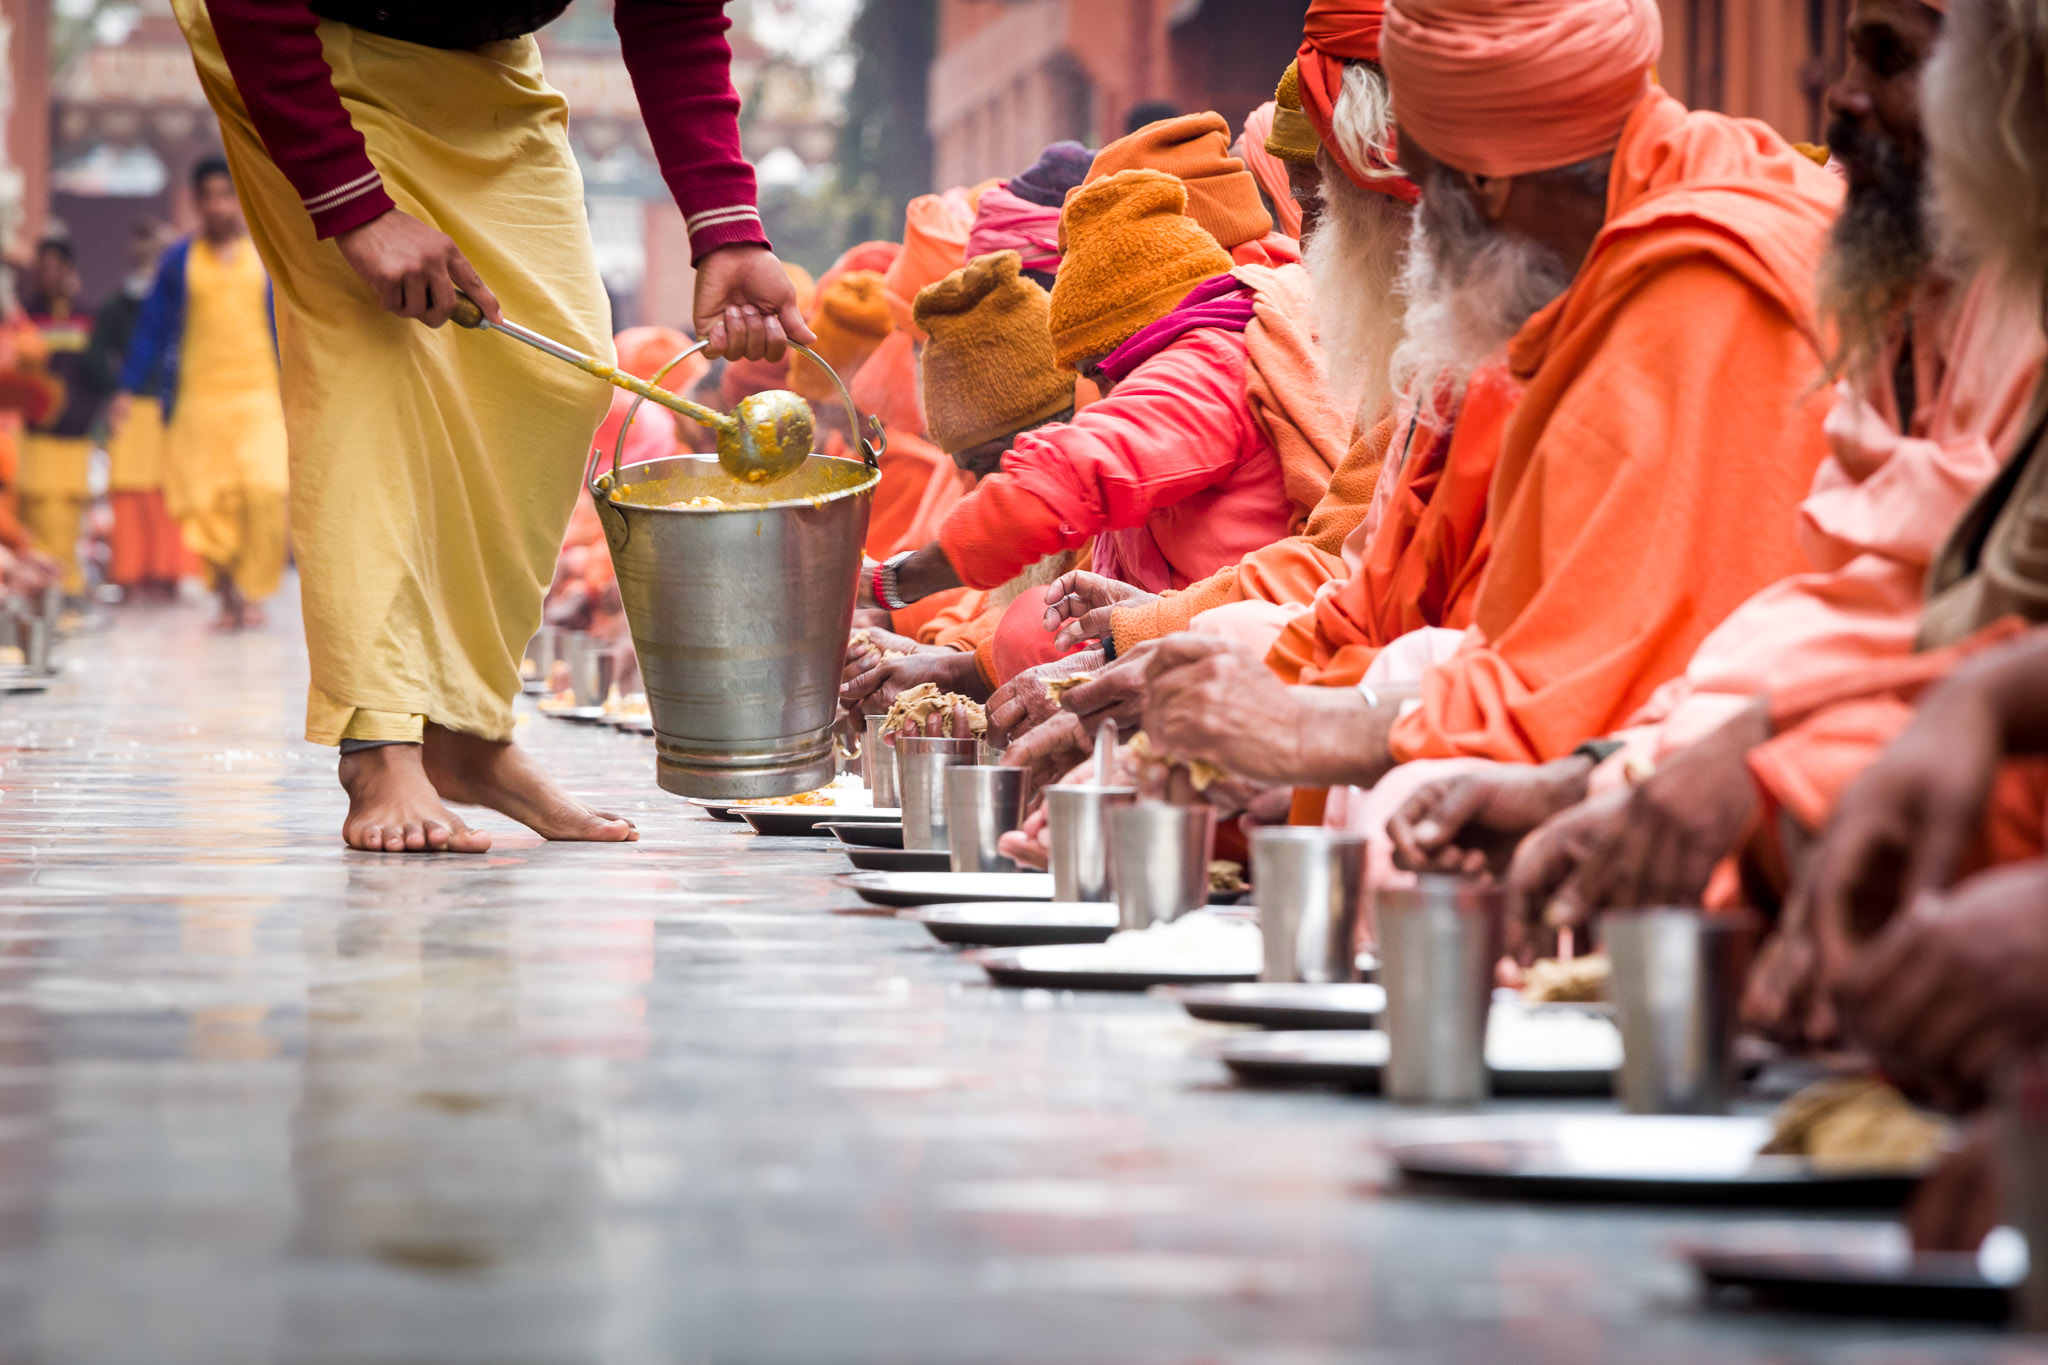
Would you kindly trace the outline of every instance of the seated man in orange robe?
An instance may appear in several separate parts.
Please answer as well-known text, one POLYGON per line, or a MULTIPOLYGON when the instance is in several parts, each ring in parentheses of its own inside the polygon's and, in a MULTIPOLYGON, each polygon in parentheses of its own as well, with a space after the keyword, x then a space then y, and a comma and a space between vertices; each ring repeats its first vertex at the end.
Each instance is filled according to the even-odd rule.
POLYGON ((1144 720, 1155 750, 1216 763, 1241 777, 1271 783, 1371 786, 1398 763, 1457 756, 1540 763, 1616 727, 1686 663, 1701 639, 1740 601, 1799 567, 1793 515, 1825 450, 1815 380, 1822 368, 1810 286, 1841 191, 1835 181, 1763 125, 1685 109, 1650 80, 1662 33, 1653 0, 1538 0, 1506 10, 1488 0, 1389 0, 1382 42, 1406 168, 1423 190, 1420 226, 1409 265, 1406 372, 1421 395, 1457 387, 1502 346, 1525 392, 1504 430, 1491 496, 1492 547, 1471 630, 1455 655, 1424 672, 1415 698, 1279 684, 1259 657, 1189 635, 1159 642, 1147 663, 1152 692, 1144 720))
POLYGON ((2038 310, 1993 270, 1959 280, 1936 255, 1922 214, 1924 147, 1918 97, 1922 68, 1941 32, 1940 7, 1925 0, 1861 0, 1850 15, 1850 64, 1829 94, 1829 144, 1851 183, 1848 207, 1834 229, 1820 295, 1840 338, 1832 371, 1841 376, 1827 429, 1832 450, 1799 514, 1807 571, 1767 588, 1740 607, 1704 642, 1692 661, 1613 742, 1621 748, 1595 771, 1588 757, 1564 760, 1551 772, 1496 768, 1430 784, 1394 819, 1392 829, 1408 860, 1424 865, 1491 849, 1497 858, 1561 804, 1569 807, 1525 843, 1509 882, 1520 920, 1575 924, 1607 908, 1699 901, 1717 864, 1743 840, 1759 811, 1748 755, 1770 737, 1772 716, 1828 680, 1903 658, 1914 648, 1929 565, 1949 530, 2027 432, 2029 402, 2041 379, 2044 342, 2038 310))

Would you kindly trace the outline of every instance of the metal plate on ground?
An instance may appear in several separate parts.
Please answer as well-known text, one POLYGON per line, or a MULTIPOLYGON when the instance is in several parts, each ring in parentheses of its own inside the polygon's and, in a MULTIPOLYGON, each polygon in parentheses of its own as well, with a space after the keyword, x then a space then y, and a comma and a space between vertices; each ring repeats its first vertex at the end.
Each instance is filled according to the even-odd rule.
POLYGON ((1190 987, 1170 992, 1192 1017, 1213 1022, 1254 1025, 1262 1028, 1298 1030, 1351 1030, 1371 1028, 1386 1005, 1384 988, 1374 983, 1259 983, 1190 987))
POLYGON ((1258 970, 1234 971, 1164 964, 1147 968, 1112 959, 1105 962, 1101 945, 1071 944, 992 951, 982 955, 978 961, 995 984, 1014 987, 1073 990, 1142 991, 1154 987, 1249 981, 1257 978, 1258 970))
POLYGON ((1782 1239, 1769 1227, 1748 1232, 1735 1241, 1684 1248, 1714 1303, 1843 1315, 1999 1323, 2015 1311, 2014 1291, 2025 1279, 2027 1254, 2024 1238, 2010 1228, 1996 1229, 1979 1253, 1914 1253, 1898 1225, 1843 1229, 1832 1239, 1806 1228, 1782 1230, 1794 1235, 1782 1239), (1788 1247, 1770 1243, 1791 1239, 1808 1245, 1788 1247), (1840 1245, 1810 1245, 1827 1239, 1840 1245))
POLYGON ((686 797, 685 801, 702 809, 713 819, 734 823, 740 823, 741 819, 737 809, 731 802, 704 798, 686 797))
POLYGON ((857 872, 843 876, 844 882, 868 902, 884 906, 909 907, 968 901, 1051 901, 1053 878, 1047 873, 857 872))
MULTIPOLYGON (((1375 1030, 1248 1033, 1225 1040, 1218 1048, 1219 1057, 1239 1079, 1256 1084, 1322 1084, 1378 1092, 1389 1049, 1386 1033, 1375 1030)), ((1492 1091, 1500 1097, 1596 1097, 1611 1094, 1613 1067, 1585 1064, 1587 1059, 1562 1058, 1557 1065, 1532 1064, 1524 1059, 1511 1066, 1491 1067, 1492 1091)))
POLYGON ((582 706, 551 706, 544 703, 537 707, 539 714, 552 719, 572 721, 582 723, 598 723, 604 720, 604 711, 602 705, 582 706))
POLYGON ((901 822, 869 821, 839 821, 835 819, 820 825, 820 829, 834 835, 844 847, 863 847, 901 849, 903 845, 903 830, 901 822))
POLYGON ((950 944, 985 947, 1020 947, 1059 944, 1091 944, 1103 942, 1118 929, 1118 911, 1113 903, 970 902, 928 906, 907 916, 923 923, 936 940, 950 944))
POLYGON ((898 848, 874 848, 842 845, 842 851, 855 869, 865 871, 888 872, 939 872, 951 870, 951 852, 940 850, 906 850, 898 848))
POLYGON ((900 811, 811 805, 776 805, 759 806, 739 805, 733 809, 757 834, 775 836, 825 836, 831 832, 821 827, 828 823, 900 822, 900 811))
POLYGON ((1431 1184, 1452 1185, 1483 1195, 1564 1199, 1818 1206, 1896 1207, 1904 1202, 1922 1173, 1833 1173, 1816 1171, 1802 1158, 1757 1155, 1772 1133, 1768 1117, 1605 1115, 1492 1115, 1417 1121, 1389 1127, 1383 1141, 1389 1157, 1406 1176, 1431 1184))

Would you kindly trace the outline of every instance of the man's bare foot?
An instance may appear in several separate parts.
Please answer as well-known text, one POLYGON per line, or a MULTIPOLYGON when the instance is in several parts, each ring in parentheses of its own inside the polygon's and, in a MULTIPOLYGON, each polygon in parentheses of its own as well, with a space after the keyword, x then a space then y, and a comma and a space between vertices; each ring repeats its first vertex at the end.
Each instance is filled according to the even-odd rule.
POLYGON ((485 806, 515 820, 550 840, 601 842, 637 842, 638 834, 632 823, 610 813, 590 810, 548 779, 515 744, 487 740, 429 724, 422 753, 425 773, 441 797, 452 802, 485 806))
POLYGON ((236 586, 231 576, 224 571, 215 570, 215 589, 219 599, 220 611, 212 626, 215 630, 225 632, 239 631, 248 624, 248 605, 236 586))
POLYGON ((449 811, 424 770, 421 744, 387 744, 341 756, 339 768, 340 781, 350 798, 350 810, 343 827, 344 841, 353 849, 377 852, 438 852, 483 853, 491 846, 489 833, 472 829, 449 811))

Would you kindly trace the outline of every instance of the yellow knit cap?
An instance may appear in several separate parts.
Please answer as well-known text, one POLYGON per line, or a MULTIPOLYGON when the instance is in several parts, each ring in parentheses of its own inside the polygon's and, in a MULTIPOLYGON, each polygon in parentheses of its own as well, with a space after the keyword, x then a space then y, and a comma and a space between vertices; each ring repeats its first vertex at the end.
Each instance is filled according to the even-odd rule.
POLYGON ((1290 62, 1275 91, 1275 112, 1272 126, 1265 143, 1266 152, 1280 160, 1302 164, 1313 164, 1321 142, 1313 125, 1302 110, 1300 98, 1298 64, 1290 62))
POLYGON ((1020 276, 1021 256, 1013 249, 983 255, 918 293, 913 306, 914 321, 930 336, 922 356, 922 383, 926 421, 932 440, 950 454, 1014 434, 1049 419, 1074 403, 1075 377, 1058 369, 1050 339, 1050 297, 1038 283, 1020 276))
MULTIPOLYGON (((815 312, 809 320, 817 339, 812 348, 846 382, 894 327, 882 274, 871 271, 852 271, 833 279, 820 293, 815 312)), ((790 389, 813 402, 842 402, 839 388, 809 357, 793 355, 790 368, 790 389)))
POLYGON ((1144 327, 1166 315, 1201 281, 1229 271, 1234 262, 1207 231, 1186 215, 1187 191, 1179 180, 1161 171, 1125 170, 1084 185, 1070 194, 1062 212, 1061 231, 1066 250, 1050 299, 1051 334, 1058 364, 1071 370, 1080 358, 1107 354, 1144 327))

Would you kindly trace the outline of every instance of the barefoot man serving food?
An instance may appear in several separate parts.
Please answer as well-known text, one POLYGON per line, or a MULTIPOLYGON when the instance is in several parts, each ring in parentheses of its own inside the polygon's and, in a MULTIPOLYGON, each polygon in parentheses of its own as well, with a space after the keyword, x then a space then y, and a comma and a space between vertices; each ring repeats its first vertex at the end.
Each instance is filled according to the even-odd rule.
MULTIPOLYGON (((491 841, 450 812, 451 803, 489 806, 553 840, 631 841, 631 823, 576 802, 511 743, 521 652, 534 627, 609 386, 520 348, 443 327, 463 289, 494 322, 504 315, 608 360, 612 328, 587 226, 563 97, 545 81, 533 32, 567 9, 567 0, 487 0, 391 5, 384 0, 174 0, 222 134, 253 237, 274 282, 291 470, 291 513, 311 667, 306 738, 339 747, 348 845, 368 851, 484 851, 491 841)), ((695 325, 715 355, 775 359, 788 339, 810 342, 792 287, 761 231, 752 171, 741 155, 723 0, 616 0, 623 53, 663 174, 685 216, 696 270, 695 325)))

